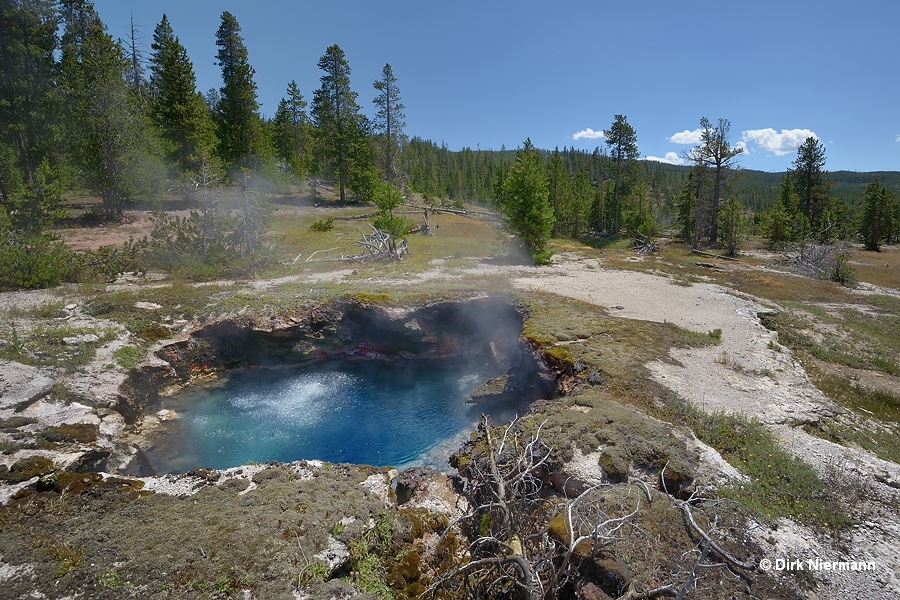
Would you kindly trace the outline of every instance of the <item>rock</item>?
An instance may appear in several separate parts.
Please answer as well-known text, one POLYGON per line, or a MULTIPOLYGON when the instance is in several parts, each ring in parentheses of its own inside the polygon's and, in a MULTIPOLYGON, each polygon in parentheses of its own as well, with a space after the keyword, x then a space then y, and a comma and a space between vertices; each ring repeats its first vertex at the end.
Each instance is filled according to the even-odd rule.
POLYGON ((634 576, 632 572, 625 563, 615 558, 607 556, 596 559, 587 556, 581 561, 579 571, 584 578, 597 583, 599 589, 604 590, 607 595, 611 594, 617 596, 628 587, 634 576))
POLYGON ((169 409, 162 409, 156 413, 157 418, 161 421, 170 421, 178 418, 178 414, 176 411, 169 409))
POLYGON ((470 404, 506 400, 509 394, 509 375, 506 373, 497 377, 490 379, 473 390, 466 399, 466 403, 470 404))
POLYGON ((588 582, 577 591, 576 596, 579 600, 611 600, 610 596, 593 583, 588 582))
POLYGON ((134 307, 139 309, 146 310, 158 310, 162 308, 162 306, 156 303, 150 302, 139 301, 134 304, 134 307))
POLYGON ((349 563, 350 556, 350 552, 347 546, 332 536, 328 536, 325 549, 313 556, 323 562, 326 566, 329 578, 349 563))
POLYGON ((54 381, 40 373, 37 368, 10 361, 0 360, 0 408, 12 408, 20 410, 49 394, 54 385, 54 381))
POLYGON ((433 469, 426 467, 416 467, 402 471, 396 481, 396 490, 397 504, 402 505, 409 501, 416 493, 427 488, 431 477, 433 477, 435 473, 433 469))
POLYGON ((386 505, 390 503, 390 480, 393 478, 389 475, 384 473, 375 473, 367 477, 367 479, 359 484, 373 494, 381 499, 386 505))
POLYGON ((62 341, 67 345, 78 345, 88 343, 95 343, 99 342, 99 338, 97 335, 90 333, 86 334, 81 334, 72 336, 64 337, 62 341))

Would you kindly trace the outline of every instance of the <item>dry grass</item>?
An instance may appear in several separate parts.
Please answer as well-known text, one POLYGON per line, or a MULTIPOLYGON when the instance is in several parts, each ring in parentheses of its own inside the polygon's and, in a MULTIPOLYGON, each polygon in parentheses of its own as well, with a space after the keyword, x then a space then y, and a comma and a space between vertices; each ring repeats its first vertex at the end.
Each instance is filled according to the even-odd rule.
POLYGON ((900 246, 883 246, 881 252, 871 252, 856 248, 851 250, 851 263, 859 280, 876 285, 900 290, 900 246))

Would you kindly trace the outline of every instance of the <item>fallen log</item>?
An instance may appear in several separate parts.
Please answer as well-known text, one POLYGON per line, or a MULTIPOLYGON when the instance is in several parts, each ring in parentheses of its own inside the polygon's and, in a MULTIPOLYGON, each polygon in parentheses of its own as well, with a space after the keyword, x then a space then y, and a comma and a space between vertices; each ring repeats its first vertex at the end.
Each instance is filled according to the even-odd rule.
POLYGON ((738 261, 738 259, 734 257, 730 257, 725 255, 721 255, 713 253, 700 250, 696 248, 692 248, 692 253, 695 254, 721 259, 733 261, 738 261))

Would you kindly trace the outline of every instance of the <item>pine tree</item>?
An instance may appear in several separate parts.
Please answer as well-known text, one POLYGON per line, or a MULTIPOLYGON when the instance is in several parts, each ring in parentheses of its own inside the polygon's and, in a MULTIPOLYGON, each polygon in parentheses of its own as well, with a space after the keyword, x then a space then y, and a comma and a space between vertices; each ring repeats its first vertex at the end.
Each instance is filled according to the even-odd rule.
POLYGON ((54 93, 55 66, 54 55, 58 42, 56 33, 58 25, 54 2, 50 0, 0 2, 0 103, 0 206, 7 204, 33 180, 39 166, 45 158, 53 156, 58 139, 56 117, 56 97, 54 93))
POLYGON ((278 156, 290 166, 295 177, 300 178, 309 170, 309 160, 311 127, 306 111, 307 103, 304 99, 295 81, 290 81, 287 90, 287 97, 280 101, 273 120, 274 134, 274 139, 278 156))
POLYGON ((101 197, 105 219, 120 220, 125 205, 138 195, 153 193, 159 186, 160 170, 155 158, 155 144, 128 88, 124 79, 128 64, 121 46, 109 35, 91 3, 85 0, 63 0, 61 9, 65 22, 61 60, 62 83, 67 99, 66 135, 73 163, 79 167, 87 187, 101 197))
MULTIPOLYGON (((320 77, 321 86, 314 94, 311 112, 317 128, 318 150, 324 161, 330 168, 338 182, 341 202, 346 201, 346 189, 352 179, 357 188, 371 185, 371 156, 366 138, 366 122, 356 101, 357 95, 350 87, 350 67, 341 48, 335 44, 328 48, 316 65, 325 73, 320 77)), ((362 190, 356 189, 358 195, 362 190)))
POLYGON ((549 262, 550 255, 546 247, 552 233, 554 221, 553 209, 549 201, 548 179, 541 154, 533 147, 530 138, 525 141, 524 146, 518 153, 515 161, 504 177, 500 205, 512 231, 516 234, 525 248, 539 264, 549 262))
POLYGON ((696 247, 700 236, 708 225, 709 241, 714 244, 718 238, 718 215, 721 199, 729 189, 734 179, 735 158, 744 152, 741 147, 732 147, 728 139, 730 128, 730 120, 719 118, 717 125, 714 125, 705 116, 701 120, 701 143, 690 151, 689 158, 697 170, 706 172, 708 176, 700 178, 698 182, 706 183, 709 187, 700 188, 701 192, 698 196, 696 225, 694 243, 696 247))
POLYGON ((885 187, 883 179, 876 179, 866 186, 858 230, 867 250, 874 251, 880 251, 881 242, 888 237, 894 226, 892 222, 894 210, 895 199, 891 190, 885 187))
POLYGON ((792 178, 793 185, 800 199, 800 207, 814 230, 819 231, 827 225, 823 217, 829 203, 830 194, 833 182, 824 170, 826 159, 824 146, 814 137, 808 137, 798 149, 798 154, 792 163, 789 172, 792 178))
POLYGON ((236 18, 226 10, 221 17, 221 24, 216 34, 216 44, 219 48, 217 58, 222 74, 223 85, 216 107, 216 118, 219 146, 218 153, 221 160, 232 168, 257 166, 266 159, 269 151, 262 120, 258 113, 257 86, 254 80, 255 71, 249 62, 247 49, 240 34, 241 28, 236 18))
POLYGON ((742 202, 732 195, 724 204, 718 214, 718 229, 719 241, 724 245, 727 256, 736 256, 743 243, 746 229, 742 202))
POLYGON ((802 240, 809 234, 809 223, 806 217, 800 209, 800 200, 793 186, 793 181, 789 172, 783 180, 779 193, 774 203, 764 216, 766 234, 773 248, 785 242, 797 242, 802 240))
POLYGON ((558 146, 551 155, 548 170, 548 186, 549 202, 553 209, 555 217, 553 232, 553 236, 565 236, 572 235, 574 227, 573 201, 571 185, 558 146))
POLYGON ((150 64, 150 92, 149 111, 151 119, 163 138, 167 161, 183 171, 198 171, 202 163, 206 163, 215 146, 214 124, 202 94, 196 88, 196 78, 193 67, 186 50, 174 33, 165 14, 154 31, 150 64))
POLYGON ((141 41, 142 35, 140 29, 135 22, 132 14, 128 35, 124 41, 120 39, 119 44, 124 49, 128 63, 125 76, 126 83, 135 99, 140 110, 145 108, 147 97, 147 81, 144 68, 145 56, 141 41))
POLYGON ((621 225, 621 200, 629 194, 631 186, 636 178, 635 161, 639 156, 636 133, 633 127, 627 122, 627 118, 623 115, 615 115, 614 120, 610 128, 606 133, 606 143, 610 151, 613 186, 611 190, 611 202, 609 206, 614 233, 618 233, 621 225))
POLYGON ((643 179, 639 178, 631 187, 628 195, 623 202, 623 225, 631 237, 652 235, 656 225, 655 213, 653 209, 650 189, 643 179))
POLYGON ((587 169, 579 169, 576 174, 572 189, 572 222, 570 235, 577 238, 586 233, 588 229, 588 225, 590 209, 594 194, 587 169))
POLYGON ((379 108, 372 123, 372 128, 380 146, 381 164, 385 178, 390 182, 394 182, 397 178, 398 172, 397 158, 406 142, 406 137, 403 129, 406 125, 404 112, 405 107, 400 101, 400 92, 390 64, 385 64, 379 79, 374 82, 373 86, 379 92, 373 102, 379 108))
POLYGON ((697 205, 701 187, 697 171, 693 167, 688 175, 687 181, 684 183, 675 199, 676 213, 676 221, 680 228, 680 236, 683 241, 688 242, 694 242, 697 225, 696 219, 698 214, 697 205))

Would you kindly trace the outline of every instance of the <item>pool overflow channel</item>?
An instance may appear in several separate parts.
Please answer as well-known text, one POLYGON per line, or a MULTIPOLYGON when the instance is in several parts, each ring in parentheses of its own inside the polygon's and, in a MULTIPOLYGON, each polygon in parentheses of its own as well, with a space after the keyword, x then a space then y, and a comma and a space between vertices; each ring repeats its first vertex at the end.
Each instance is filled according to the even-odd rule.
POLYGON ((121 388, 117 408, 132 425, 150 414, 160 422, 136 448, 128 473, 138 475, 184 472, 199 468, 222 469, 250 462, 289 461, 305 459, 402 467, 426 465, 445 471, 448 457, 475 428, 482 412, 499 424, 525 412, 533 400, 556 396, 556 375, 537 350, 522 339, 523 314, 510 298, 484 296, 461 300, 429 302, 410 307, 396 307, 347 298, 301 309, 277 319, 248 316, 224 319, 202 327, 183 340, 160 347, 151 362, 132 371, 121 388))

